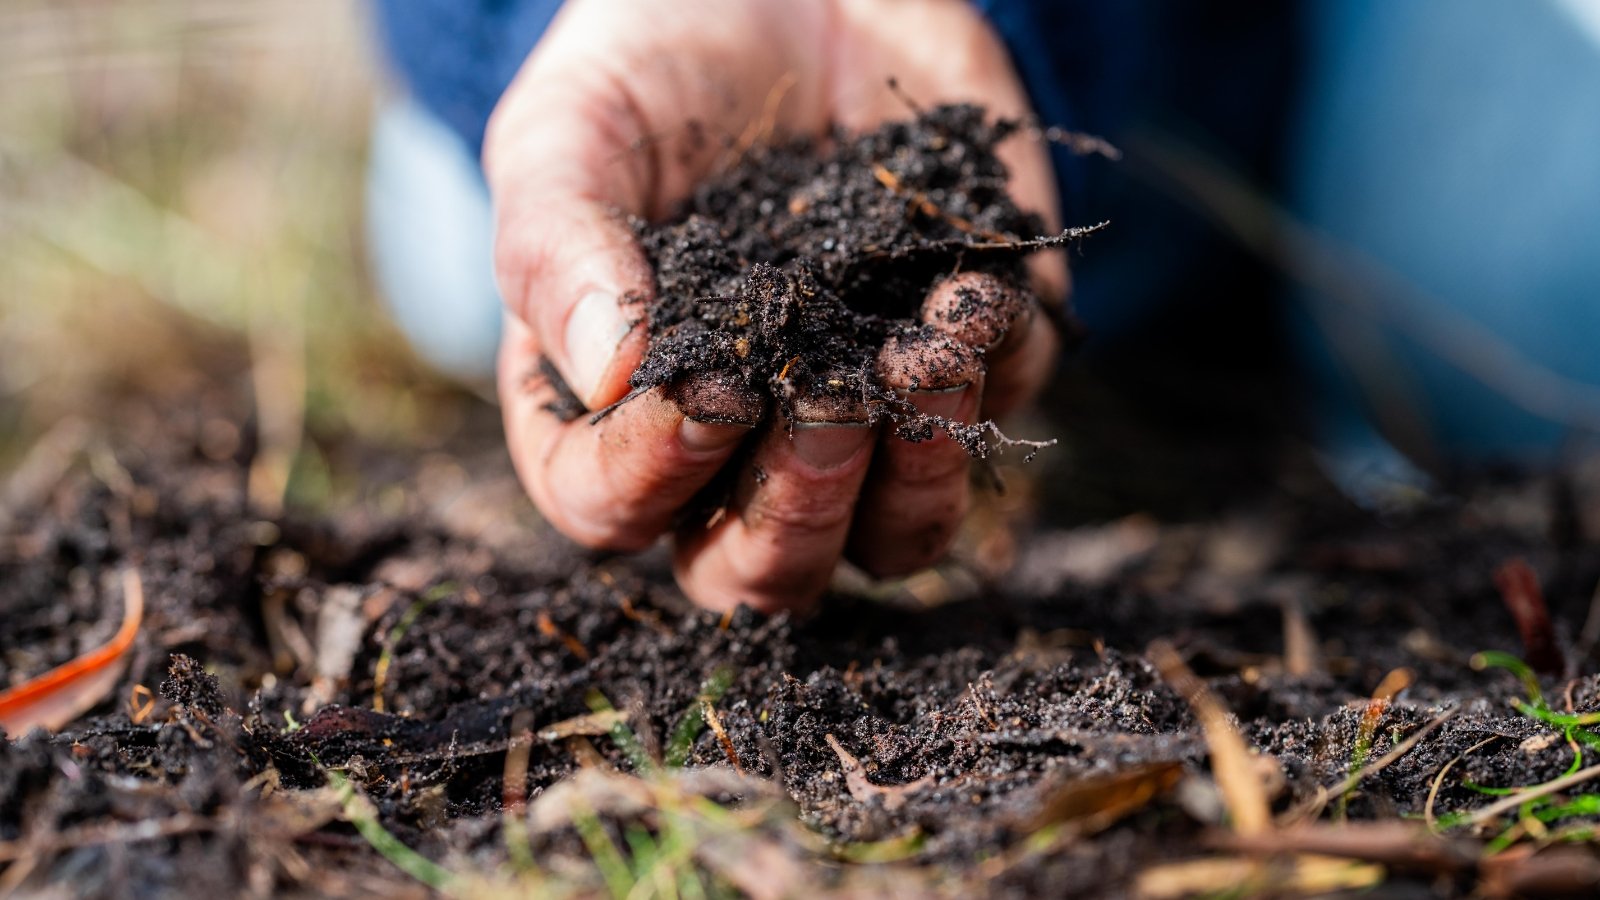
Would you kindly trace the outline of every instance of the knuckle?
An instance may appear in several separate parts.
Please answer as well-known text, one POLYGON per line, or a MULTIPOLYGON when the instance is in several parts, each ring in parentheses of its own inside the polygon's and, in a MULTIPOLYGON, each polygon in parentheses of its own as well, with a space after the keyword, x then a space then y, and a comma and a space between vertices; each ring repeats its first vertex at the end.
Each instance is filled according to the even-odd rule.
POLYGON ((887 530, 879 530, 876 540, 855 547, 852 556, 861 568, 876 579, 901 576, 925 569, 937 563, 946 556, 957 534, 962 516, 961 507, 957 506, 946 516, 932 516, 918 523, 914 529, 889 539, 887 530))
POLYGON ((750 531, 771 541, 780 540, 786 544, 836 536, 847 529, 853 515, 853 503, 836 498, 817 498, 802 494, 790 497, 769 496, 759 497, 746 508, 742 517, 750 531))
POLYGON ((537 507, 548 522, 570 539, 590 549, 617 552, 630 552, 646 549, 665 529, 665 524, 655 522, 650 510, 640 502, 649 494, 626 494, 615 489, 613 480, 605 477, 575 479, 564 476, 551 465, 544 465, 537 476, 537 490, 530 491, 537 507))
POLYGON ((532 315, 532 303, 537 275, 545 270, 551 251, 551 239, 547 230, 526 225, 514 219, 502 219, 495 235, 492 252, 497 286, 508 309, 521 320, 532 326, 537 325, 532 315))
POLYGON ((944 492, 965 494, 972 460, 962 447, 943 435, 937 435, 934 440, 923 444, 902 444, 891 449, 890 460, 886 468, 886 482, 897 493, 923 493, 944 492))
POLYGON ((592 511, 567 508, 557 503, 540 504, 541 513, 556 529, 573 541, 589 549, 614 552, 634 552, 647 548, 657 536, 648 529, 609 515, 594 515, 592 511))

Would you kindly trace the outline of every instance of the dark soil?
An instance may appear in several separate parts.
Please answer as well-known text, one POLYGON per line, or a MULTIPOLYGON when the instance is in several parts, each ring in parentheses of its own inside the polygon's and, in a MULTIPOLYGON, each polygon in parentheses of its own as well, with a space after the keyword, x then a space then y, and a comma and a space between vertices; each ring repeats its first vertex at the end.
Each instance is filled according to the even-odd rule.
MULTIPOLYGON (((1142 655, 1152 639, 1167 638, 1234 711, 1243 734, 1276 765, 1274 810, 1291 810, 1347 776, 1367 696, 1391 669, 1410 667, 1416 681, 1377 718, 1372 756, 1380 756, 1446 709, 1456 714, 1350 795, 1350 820, 1392 820, 1419 814, 1440 767, 1460 758, 1436 798, 1438 816, 1492 800, 1467 784, 1523 787, 1563 774, 1575 752, 1553 730, 1507 706, 1523 690, 1514 677, 1469 667, 1476 650, 1522 650, 1491 574, 1506 559, 1525 556, 1543 576, 1564 644, 1575 634, 1600 568, 1592 529, 1576 545, 1551 484, 1505 484, 1382 522, 1348 509, 1329 492, 1254 503, 1215 521, 1163 525, 1140 517, 1083 529, 1036 528, 1015 537, 1013 573, 992 583, 960 567, 877 598, 837 595, 810 621, 690 611, 655 557, 605 561, 584 557, 527 517, 491 431, 421 466, 368 455, 372 500, 319 516, 260 520, 245 507, 241 463, 206 461, 198 428, 176 422, 137 454, 119 454, 126 475, 106 479, 106 464, 77 465, 15 517, 0 546, 0 683, 11 685, 103 640, 116 617, 115 569, 137 565, 151 605, 128 672, 98 713, 57 737, 39 732, 0 746, 0 877, 10 887, 70 883, 75 894, 234 893, 239 887, 319 893, 390 892, 408 881, 329 808, 326 768, 338 769, 375 802, 381 823, 422 854, 474 872, 509 871, 501 817, 509 737, 587 715, 601 695, 624 714, 632 740, 592 729, 532 744, 525 785, 532 802, 584 765, 634 769, 630 745, 657 759, 709 681, 727 680, 714 706, 729 743, 700 730, 683 774, 741 766, 746 779, 695 788, 734 806, 776 791, 834 851, 807 850, 768 822, 773 845, 806 861, 806 876, 847 888, 870 871, 929 889, 1122 896, 1142 866, 1206 853, 1222 812, 1215 795, 1199 789, 1161 792, 1100 831, 1029 852, 1026 843, 1058 796, 1087 780, 1170 763, 1192 780, 1208 768, 1208 746, 1190 710, 1142 655), (905 850, 893 866, 844 865, 833 852, 887 843, 905 850), (1304 619, 1311 653, 1286 651, 1286 623, 1304 619), (160 689, 156 707, 132 722, 137 685, 160 689)), ((1567 645, 1570 670, 1543 681, 1554 707, 1600 707, 1600 677, 1567 645)), ((1453 895, 1471 892, 1477 870, 1409 867, 1386 876, 1453 895)), ((529 838, 542 866, 590 858, 570 828, 548 827, 529 838)))
MULTIPOLYGON (((1075 450, 1003 473, 1011 491, 982 503, 952 565, 892 586, 843 577, 812 619, 697 612, 676 592, 662 554, 620 559, 584 555, 540 523, 517 487, 489 409, 444 449, 373 448, 328 440, 322 452, 361 477, 359 493, 325 508, 265 517, 247 502, 251 447, 216 452, 217 426, 251 432, 237 401, 155 399, 101 442, 46 442, 7 489, 0 515, 0 688, 16 685, 105 641, 120 618, 119 571, 135 566, 147 590, 147 614, 125 675, 91 714, 57 736, 39 731, 0 742, 0 890, 85 896, 390 895, 428 890, 382 855, 367 816, 329 785, 335 776, 354 786, 399 843, 482 884, 600 895, 603 848, 636 860, 689 833, 679 867, 712 893, 1127 896, 1152 865, 1225 858, 1237 801, 1211 779, 1212 745, 1154 641, 1165 641, 1236 716, 1277 821, 1396 825, 1407 837, 1363 837, 1343 853, 1379 863, 1384 890, 1417 897, 1588 891, 1600 880, 1588 844, 1553 846, 1598 817, 1584 803, 1540 807, 1542 832, 1508 813, 1473 829, 1451 818, 1500 799, 1489 791, 1540 784, 1593 760, 1583 729, 1557 729, 1510 705, 1529 692, 1512 674, 1473 669, 1474 652, 1526 650, 1494 575, 1511 559, 1528 560, 1553 624, 1534 637, 1561 656, 1540 686, 1555 712, 1600 709, 1593 641, 1581 634, 1600 569, 1600 470, 1483 484, 1379 518, 1351 508, 1294 454, 1276 454, 1269 492, 1211 483, 1216 512, 1182 519, 1141 514, 1084 525, 1070 500, 1102 484, 1096 472, 1061 468, 1075 450), (1368 700, 1395 669, 1411 671, 1410 686, 1386 704, 1368 700), (1338 788, 1362 758, 1384 764, 1347 793, 1338 788), (1432 792, 1438 839, 1420 821, 1432 792)), ((874 394, 871 363, 936 279, 962 267, 1020 281, 1020 248, 974 251, 992 230, 1007 246, 1039 229, 1002 199, 992 148, 1005 129, 954 107, 817 155, 799 144, 752 151, 760 164, 705 189, 682 221, 646 233, 665 298, 652 312, 656 338, 640 387, 715 372, 778 404, 785 379, 855 378, 849 390, 874 394), (940 213, 886 190, 868 163, 880 163, 940 213), (826 246, 830 221, 861 222, 826 246), (730 231, 710 221, 770 223, 730 231)), ((1132 449, 1175 448, 1172 458, 1240 460, 1235 450, 1117 430, 1112 464, 1127 484, 1132 449)), ((1162 457, 1158 477, 1203 490, 1162 457)))

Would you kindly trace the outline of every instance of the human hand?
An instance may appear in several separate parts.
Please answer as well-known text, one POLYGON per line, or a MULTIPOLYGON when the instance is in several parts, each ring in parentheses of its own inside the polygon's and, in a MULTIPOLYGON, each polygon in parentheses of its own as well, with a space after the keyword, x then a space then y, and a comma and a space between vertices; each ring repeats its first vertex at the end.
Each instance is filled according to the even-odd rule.
MULTIPOLYGON (((569 0, 504 96, 489 126, 484 161, 495 206, 497 278, 509 311, 499 364, 500 393, 512 457, 524 486, 550 522, 585 546, 621 550, 641 549, 672 528, 679 512, 729 461, 763 417, 748 399, 705 382, 649 391, 592 426, 586 416, 564 423, 546 409, 557 389, 538 370, 546 358, 589 410, 622 398, 647 346, 642 305, 652 289, 652 274, 625 217, 661 218, 726 156, 725 141, 759 122, 781 133, 823 135, 833 122, 860 131, 908 113, 889 80, 920 103, 973 102, 997 116, 1027 116, 1026 98, 998 38, 968 3, 957 0, 717 0, 665 4, 652 0, 569 0)), ((792 423, 774 422, 757 435, 728 512, 719 522, 681 528, 675 536, 675 572, 684 591, 701 606, 727 609, 741 602, 768 611, 807 605, 825 589, 834 566, 844 554, 876 576, 902 574, 929 565, 944 554, 968 506, 968 453, 944 434, 913 444, 802 398, 792 423)), ((940 286, 924 304, 924 319, 949 336, 938 365, 890 344, 880 357, 879 374, 889 388, 923 388, 909 397, 921 411, 969 422, 1011 409, 1034 395, 1053 367, 1059 338, 1028 297, 1011 304, 1016 317, 984 331, 939 315, 954 293, 940 286)), ((1055 186, 1046 151, 1038 143, 1015 139, 1000 148, 1016 202, 1058 229, 1055 186)), ((1065 293, 1067 272, 1060 254, 1033 259, 1034 288, 1046 297, 1065 293)), ((968 273, 966 287, 1004 289, 968 273)))

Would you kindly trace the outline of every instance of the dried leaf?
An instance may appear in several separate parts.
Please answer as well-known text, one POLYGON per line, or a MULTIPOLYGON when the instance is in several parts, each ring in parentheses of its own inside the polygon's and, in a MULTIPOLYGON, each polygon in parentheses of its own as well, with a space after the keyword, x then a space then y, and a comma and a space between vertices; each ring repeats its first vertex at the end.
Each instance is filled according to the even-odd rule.
POLYGON ((1070 824, 1078 834, 1087 835, 1100 831, 1172 790, 1182 778, 1183 767, 1180 762, 1166 761, 1135 766, 1113 774, 1077 779, 1057 787, 1044 799, 1040 809, 1024 826, 1027 831, 1035 831, 1051 825, 1070 824))
POLYGON ((1183 661, 1175 649, 1166 641, 1157 641, 1149 647, 1148 656, 1170 686, 1188 701, 1201 726, 1210 752, 1212 771, 1228 807, 1235 830, 1241 834, 1257 834, 1271 828, 1270 807, 1259 767, 1253 762, 1253 753, 1231 720, 1223 703, 1183 661))
POLYGON ((1267 833, 1219 835, 1215 842, 1218 847, 1254 855, 1274 855, 1284 853, 1307 853, 1325 857, 1339 857, 1434 873, 1465 871, 1476 864, 1475 847, 1464 842, 1454 842, 1432 834, 1420 823, 1391 821, 1332 825, 1311 825, 1280 829, 1267 833))
POLYGON ((124 596, 123 621, 116 634, 105 644, 39 676, 0 694, 0 730, 18 737, 36 727, 58 730, 100 702, 115 686, 120 676, 126 656, 141 626, 144 607, 143 585, 136 570, 128 569, 123 572, 124 596))

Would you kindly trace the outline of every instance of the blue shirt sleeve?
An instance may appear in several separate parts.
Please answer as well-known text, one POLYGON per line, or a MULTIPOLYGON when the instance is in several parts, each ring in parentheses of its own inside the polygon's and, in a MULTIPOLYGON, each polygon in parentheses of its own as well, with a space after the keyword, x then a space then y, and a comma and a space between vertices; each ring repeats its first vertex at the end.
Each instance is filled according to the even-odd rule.
POLYGON ((480 154, 486 125, 496 103, 560 7, 562 0, 375 0, 375 26, 391 67, 416 100, 456 131, 476 155, 480 154))

